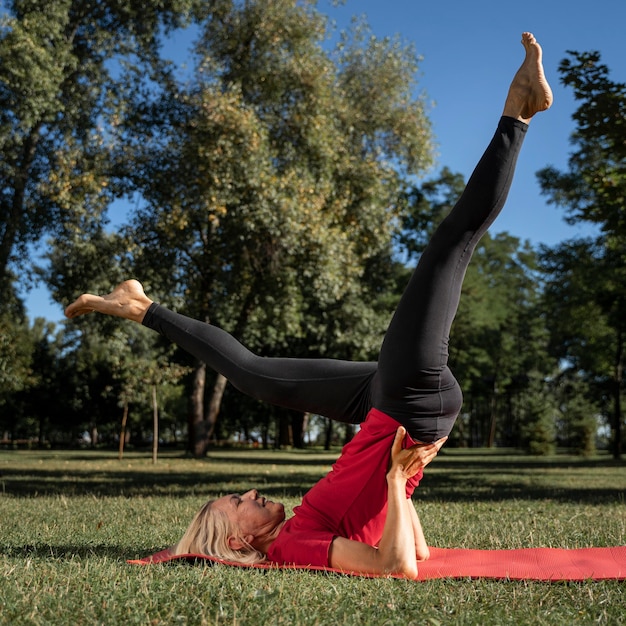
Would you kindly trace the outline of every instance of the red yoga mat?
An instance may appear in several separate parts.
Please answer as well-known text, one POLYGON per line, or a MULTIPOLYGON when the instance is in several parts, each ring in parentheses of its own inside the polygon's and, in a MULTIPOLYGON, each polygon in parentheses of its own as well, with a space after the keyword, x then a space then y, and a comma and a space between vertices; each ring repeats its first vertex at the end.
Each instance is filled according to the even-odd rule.
MULTIPOLYGON (((565 581, 608 580, 626 580, 626 546, 571 549, 547 548, 529 548, 509 550, 489 550, 430 548, 431 556, 429 560, 418 564, 419 573, 418 580, 445 578, 485 578, 511 580, 565 581)), ((316 566, 278 565, 271 563, 263 563, 251 566, 222 560, 204 555, 174 555, 167 549, 142 559, 127 561, 132 564, 148 565, 178 560, 195 561, 239 567, 251 567, 265 569, 294 569, 338 573, 346 575, 364 576, 357 573, 316 566)), ((376 577, 371 574, 363 577, 376 577)))

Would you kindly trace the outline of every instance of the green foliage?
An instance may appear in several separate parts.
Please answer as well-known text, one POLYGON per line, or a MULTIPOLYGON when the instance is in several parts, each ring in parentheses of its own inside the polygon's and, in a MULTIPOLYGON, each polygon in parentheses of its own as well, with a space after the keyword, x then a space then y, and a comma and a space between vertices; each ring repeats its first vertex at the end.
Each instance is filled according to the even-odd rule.
POLYGON ((564 59, 559 66, 562 83, 573 89, 575 99, 582 102, 572 117, 577 125, 571 139, 577 150, 569 157, 569 172, 562 173, 552 168, 547 168, 538 173, 543 190, 550 195, 550 200, 566 208, 571 222, 582 220, 596 223, 608 237, 616 237, 623 242, 626 237, 626 148, 623 139, 626 128, 626 84, 610 80, 608 67, 601 63, 600 53, 595 51, 585 53, 569 52, 571 58, 564 59))
POLYGON ((1 315, 0 320, 0 405, 5 403, 8 396, 29 386, 32 382, 32 373, 31 366, 34 347, 32 337, 28 331, 27 325, 24 321, 16 323, 9 315, 1 315))
POLYGON ((618 458, 623 448, 623 413, 621 407, 624 388, 624 339, 626 332, 626 151, 623 138, 626 125, 626 84, 610 80, 608 67, 602 64, 598 52, 569 52, 571 58, 562 60, 559 70, 564 84, 573 88, 575 98, 582 102, 573 116, 577 126, 572 135, 572 142, 576 148, 569 160, 569 170, 561 173, 554 168, 546 168, 538 173, 541 186, 551 201, 566 208, 569 222, 583 220, 598 225, 601 235, 594 241, 567 242, 555 250, 544 255, 546 269, 550 278, 548 297, 551 309, 565 308, 564 314, 551 323, 560 330, 554 337, 561 357, 575 362, 611 399, 612 450, 618 458))
MULTIPOLYGON (((423 100, 412 95, 417 61, 413 49, 394 40, 376 40, 363 26, 344 36, 336 52, 327 51, 327 19, 310 3, 276 1, 216 2, 200 25, 193 81, 180 86, 169 75, 151 76, 148 83, 136 74, 133 82, 144 85, 120 122, 117 161, 137 163, 127 175, 127 184, 142 195, 143 202, 133 216, 127 237, 136 244, 130 252, 133 266, 150 288, 194 317, 221 325, 259 353, 352 358, 373 357, 387 318, 380 313, 375 266, 390 263, 390 244, 401 208, 397 200, 404 175, 418 173, 431 162, 431 136, 423 100)), ((204 419, 196 395, 195 421, 204 419)))
POLYGON ((544 291, 546 323, 551 339, 550 352, 573 372, 581 372, 594 394, 605 420, 613 427, 613 453, 620 438, 620 421, 624 418, 615 414, 620 405, 623 384, 621 370, 624 350, 623 343, 623 329, 624 300, 623 289, 616 279, 622 271, 621 267, 615 265, 615 257, 601 239, 597 241, 587 240, 577 240, 565 243, 551 250, 544 250, 542 254, 542 267, 546 276, 544 291))
POLYGON ((555 402, 542 377, 535 376, 530 378, 529 385, 520 404, 522 431, 522 442, 525 448, 530 454, 545 456, 555 452, 556 435, 555 402))
MULTIPOLYGON (((30 279, 29 246, 49 235, 48 268, 35 270, 64 304, 83 291, 104 292, 131 273, 142 278, 150 294, 185 313, 220 324, 261 354, 374 359, 390 314, 409 274, 403 262, 415 262, 432 230, 456 200, 463 186, 462 178, 448 170, 417 187, 410 182, 431 164, 432 140, 425 99, 416 92, 420 60, 413 47, 396 38, 377 39, 361 21, 330 44, 335 32, 316 2, 272 1, 132 0, 16 0, 7 3, 0 32, 0 287, 3 312, 0 354, 2 398, 15 423, 21 419, 25 432, 73 435, 90 424, 115 432, 120 403, 130 402, 132 428, 144 429, 149 405, 147 380, 172 362, 172 379, 158 384, 183 415, 179 365, 155 345, 146 346, 126 327, 122 332, 112 320, 78 320, 64 333, 22 325, 13 284, 30 279), (198 28, 185 83, 163 56, 162 37, 192 23, 198 28), (105 217, 113 199, 126 195, 138 199, 127 229, 111 233, 105 217)), ((580 101, 568 173, 545 168, 539 178, 551 201, 567 208, 569 220, 586 219, 601 226, 602 237, 593 242, 569 242, 542 254, 542 277, 537 274, 535 251, 507 234, 485 237, 468 272, 451 343, 451 364, 464 389, 466 401, 457 443, 518 445, 528 439, 523 420, 543 413, 538 398, 559 363, 581 374, 585 391, 560 399, 559 440, 590 452, 594 414, 612 423, 616 454, 621 443, 626 266, 624 239, 624 84, 613 82, 598 53, 572 53, 561 65, 563 81, 580 101)), ((267 434, 280 417, 226 396, 222 435, 259 428, 267 434)), ((204 420, 206 406, 199 400, 195 412, 204 420)), ((550 428, 537 427, 546 441, 550 428)))
POLYGON ((63 334, 55 331, 54 325, 40 318, 35 319, 30 327, 25 321, 18 324, 8 318, 1 318, 0 325, 0 397, 0 431, 8 433, 11 439, 28 439, 42 445, 58 430, 68 431, 67 411, 71 403, 65 392, 69 383, 75 381, 62 367, 63 334))
POLYGON ((598 418, 600 411, 598 403, 593 400, 593 389, 578 375, 566 371, 559 379, 555 391, 558 399, 561 416, 558 426, 558 436, 561 443, 575 450, 583 456, 588 457, 593 456, 596 452, 596 442, 598 438, 598 418))
POLYGON ((396 243, 408 263, 415 263, 428 242, 436 227, 453 207, 465 188, 465 182, 461 174, 452 172, 445 166, 439 174, 437 178, 424 181, 418 186, 412 186, 405 190, 403 199, 406 204, 406 208, 402 214, 402 228, 396 237, 396 243))
MULTIPOLYGON (((54 247, 48 251, 49 267, 38 270, 59 302, 70 302, 82 289, 107 290, 112 282, 126 274, 119 262, 128 245, 117 235, 106 232, 105 214, 111 199, 122 192, 113 157, 116 120, 135 87, 127 79, 125 62, 148 73, 165 66, 159 57, 159 37, 188 23, 192 13, 200 15, 204 3, 192 0, 138 2, 53 0, 16 0, 8 4, 0 37, 0 177, 3 185, 0 203, 0 274, 2 299, 6 301, 13 285, 9 269, 19 262, 21 280, 26 281, 32 268, 26 261, 30 248, 46 234, 53 237, 54 247)), ((35 396, 15 396, 14 416, 17 421, 38 417, 40 439, 75 436, 78 429, 108 424, 116 411, 117 382, 106 349, 106 323, 104 336, 99 338, 85 329, 81 346, 76 350, 55 346, 59 353, 49 360, 55 374, 38 379, 35 396), (54 398, 56 402, 43 403, 43 398, 54 398)), ((11 371, 14 378, 21 377, 18 359, 11 371)))
MULTIPOLYGON (((129 85, 116 76, 114 61, 126 56, 135 58, 135 64, 151 67, 157 63, 158 35, 186 22, 190 11, 202 4, 194 0, 125 2, 92 0, 14 0, 7 3, 0 32, 0 178, 0 277, 4 283, 10 269, 19 263, 22 277, 28 267, 29 245, 38 243, 45 234, 62 237, 69 230, 101 221, 103 212, 115 192, 115 180, 111 181, 109 133, 118 114, 116 106, 127 98, 122 90, 129 85)), ((8 284, 0 295, 5 296, 8 284)))
MULTIPOLYGON (((339 314, 336 303, 362 293, 360 282, 366 261, 389 247, 398 187, 398 166, 416 173, 430 161, 430 133, 422 102, 409 98, 415 64, 409 51, 392 42, 344 40, 335 60, 322 46, 327 21, 311 6, 275 0, 271 2, 217 3, 207 20, 197 50, 199 61, 194 86, 171 93, 171 86, 150 110, 140 102, 128 121, 137 138, 135 147, 140 164, 133 181, 148 203, 138 214, 133 229, 141 234, 140 267, 157 268, 160 284, 170 293, 177 285, 185 290, 186 309, 194 316, 209 316, 231 330, 237 330, 254 346, 275 348, 288 337, 306 336, 313 345, 323 340, 311 336, 307 308, 339 314), (371 89, 375 84, 378 96, 367 105, 355 97, 356 88, 371 89), (262 340, 269 327, 275 338, 262 340), (175 284, 168 283, 167 276, 175 276, 175 284)), ((362 341, 354 335, 353 347, 362 341)))

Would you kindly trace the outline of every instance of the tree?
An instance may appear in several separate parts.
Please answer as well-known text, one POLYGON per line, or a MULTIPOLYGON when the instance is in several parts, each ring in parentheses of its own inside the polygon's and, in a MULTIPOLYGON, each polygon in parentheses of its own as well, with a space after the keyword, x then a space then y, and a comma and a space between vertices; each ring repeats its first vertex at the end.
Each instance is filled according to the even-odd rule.
MULTIPOLYGON (((141 98, 129 112, 124 132, 137 138, 127 149, 137 165, 129 175, 132 186, 139 190, 145 202, 133 219, 132 232, 139 246, 133 250, 134 262, 156 289, 183 304, 187 314, 222 326, 261 354, 270 355, 288 347, 290 355, 371 356, 384 327, 381 316, 368 302, 376 286, 364 273, 376 260, 389 259, 391 237, 400 209, 397 200, 403 175, 417 173, 430 162, 430 128, 422 99, 411 95, 417 63, 413 50, 394 40, 377 40, 362 28, 343 38, 337 52, 329 52, 321 45, 327 33, 327 21, 311 4, 285 0, 234 2, 223 0, 212 4, 197 46, 198 63, 194 82, 186 86, 163 83, 163 90, 148 103, 141 98)), ((207 420, 204 407, 205 366, 197 363, 192 392, 191 447, 196 455, 204 454, 214 425, 215 412, 207 420)), ((217 394, 224 391, 218 378, 217 394)))
POLYGON ((122 67, 112 61, 125 58, 148 68, 158 60, 158 35, 184 23, 193 8, 202 4, 193 0, 128 0, 11 0, 0 18, 0 220, 0 298, 6 298, 14 277, 9 271, 17 265, 21 281, 28 278, 30 245, 37 244, 45 234, 61 237, 73 227, 79 230, 102 220, 104 211, 116 191, 108 149, 109 130, 114 126, 118 107, 125 99, 122 67))
POLYGON ((565 369, 556 379, 554 389, 558 404, 558 409, 561 416, 557 426, 557 436, 559 444, 575 450, 583 456, 590 457, 596 453, 596 442, 598 438, 598 417, 600 413, 600 407, 593 399, 593 388, 579 372, 572 372, 565 369))
POLYGON ((172 360, 172 345, 163 346, 154 335, 141 326, 131 326, 130 337, 126 328, 123 336, 116 334, 117 349, 112 352, 114 360, 113 366, 115 379, 119 381, 118 404, 122 407, 123 411, 119 442, 119 458, 122 459, 127 429, 129 405, 141 406, 146 405, 152 408, 152 460, 156 465, 158 452, 160 416, 164 402, 159 407, 159 395, 165 396, 164 390, 177 383, 187 373, 188 369, 172 360))
POLYGON ((20 411, 17 405, 20 392, 31 389, 35 382, 32 366, 34 347, 34 339, 25 321, 16 322, 13 318, 5 314, 0 314, 0 436, 7 432, 13 439, 19 426, 20 411))
POLYGON ((554 453, 556 434, 556 409, 554 397, 550 392, 544 377, 531 375, 527 391, 520 405, 522 426, 521 431, 521 443, 528 453, 535 455, 549 455, 554 453))
MULTIPOLYGON (((617 459, 623 450, 622 431, 623 418, 621 406, 624 382, 624 339, 626 331, 626 183, 626 145, 623 140, 626 129, 626 84, 611 81, 607 67, 601 63, 599 52, 569 52, 570 57, 562 61, 559 68, 562 83, 573 88, 575 98, 582 103, 573 115, 577 127, 571 137, 576 149, 569 158, 569 171, 560 172, 554 168, 546 168, 538 173, 543 192, 549 196, 549 201, 566 208, 569 222, 582 220, 597 224, 601 233, 595 242, 572 242, 549 256, 549 269, 557 269, 562 279, 566 277, 578 285, 588 298, 586 313, 581 312, 577 317, 589 319, 589 315, 599 315, 601 329, 609 334, 603 368, 588 373, 610 381, 612 404, 612 452, 617 459)), ((572 346, 583 341, 584 332, 579 332, 579 342, 572 341, 572 346)), ((570 294, 576 304, 581 301, 575 294, 570 294)), ((559 293, 561 286, 554 284, 554 291, 559 293)))
POLYGON ((615 281, 621 272, 604 244, 604 238, 582 239, 565 242, 554 249, 544 249, 541 258, 543 272, 546 276, 544 292, 547 327, 550 333, 550 351, 563 364, 564 373, 581 375, 594 392, 597 404, 604 409, 612 429, 612 448, 614 455, 619 456, 619 442, 621 438, 621 411, 622 363, 624 356, 624 323, 620 316, 625 314, 622 287, 615 281))
POLYGON ((626 130, 626 84, 610 80, 608 67, 601 63, 600 53, 596 51, 584 53, 569 51, 570 57, 561 61, 559 68, 562 83, 573 89, 575 99, 582 102, 573 115, 576 127, 571 136, 572 143, 576 148, 569 158, 569 171, 561 172, 550 166, 537 173, 543 192, 549 196, 549 201, 567 209, 567 222, 588 221, 597 225, 607 238, 607 242, 620 248, 626 238, 626 146, 623 141, 626 130))

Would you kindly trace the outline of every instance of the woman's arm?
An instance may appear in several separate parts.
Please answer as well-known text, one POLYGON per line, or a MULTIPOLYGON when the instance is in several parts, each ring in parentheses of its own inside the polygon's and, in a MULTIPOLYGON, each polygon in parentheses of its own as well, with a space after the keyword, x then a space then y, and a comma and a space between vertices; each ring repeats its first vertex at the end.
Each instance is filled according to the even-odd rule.
POLYGON ((388 510, 382 537, 378 549, 364 543, 336 536, 331 546, 330 555, 330 563, 331 567, 348 571, 380 574, 385 573, 402 574, 410 578, 417 578, 417 565, 410 514, 406 506, 405 486, 400 480, 388 480, 388 510))
POLYGON ((418 515, 411 499, 409 497, 406 501, 412 523, 415 553, 418 562, 428 560, 430 556, 430 552, 424 536, 422 526, 418 515))
MULTIPOLYGON (((415 521, 407 504, 406 491, 406 482, 434 458, 445 441, 446 437, 432 444, 419 444, 406 449, 401 448, 406 431, 401 426, 396 433, 391 451, 391 463, 387 474, 388 508, 382 537, 378 548, 359 542, 340 537, 335 538, 331 546, 330 557, 330 565, 334 568, 365 573, 384 574, 401 574, 410 578, 416 578, 418 573, 415 533, 415 521)), ((421 532, 421 526, 417 520, 418 526, 421 532)))

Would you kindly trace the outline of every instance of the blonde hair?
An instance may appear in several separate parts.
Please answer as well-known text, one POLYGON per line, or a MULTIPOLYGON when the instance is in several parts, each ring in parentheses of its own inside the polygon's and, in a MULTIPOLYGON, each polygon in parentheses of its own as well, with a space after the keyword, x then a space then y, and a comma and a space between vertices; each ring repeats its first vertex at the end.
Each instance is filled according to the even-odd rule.
POLYGON ((201 554, 215 557, 221 559, 251 565, 265 561, 266 556, 239 537, 239 530, 230 520, 224 512, 212 506, 213 501, 208 501, 196 514, 181 539, 174 548, 174 554, 201 554), (228 540, 233 536, 238 538, 245 546, 238 550, 230 547, 228 540))

